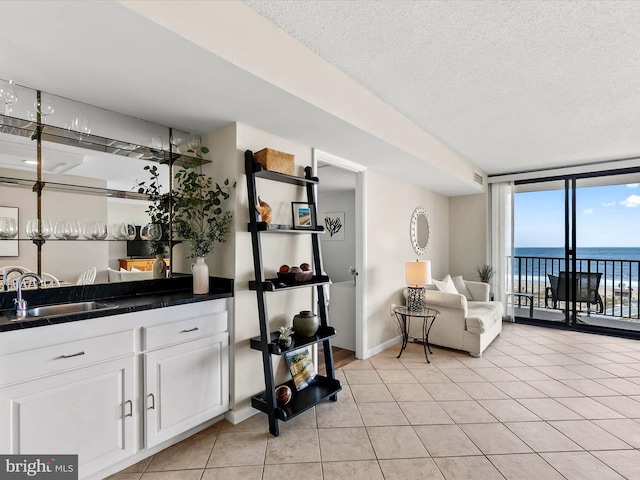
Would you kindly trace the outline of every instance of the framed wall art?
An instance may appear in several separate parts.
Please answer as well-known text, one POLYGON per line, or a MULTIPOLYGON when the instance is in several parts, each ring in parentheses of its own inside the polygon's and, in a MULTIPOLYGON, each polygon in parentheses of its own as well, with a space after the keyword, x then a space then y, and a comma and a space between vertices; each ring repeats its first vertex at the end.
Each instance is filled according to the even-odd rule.
POLYGON ((325 234, 322 240, 345 240, 345 212, 338 212, 336 213, 327 213, 323 214, 323 226, 325 230, 325 234))

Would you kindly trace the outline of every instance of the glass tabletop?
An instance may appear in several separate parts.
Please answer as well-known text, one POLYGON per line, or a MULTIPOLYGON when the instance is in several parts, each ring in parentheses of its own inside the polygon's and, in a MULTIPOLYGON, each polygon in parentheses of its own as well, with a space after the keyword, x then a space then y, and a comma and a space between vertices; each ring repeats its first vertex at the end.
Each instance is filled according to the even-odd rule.
POLYGON ((427 308, 420 310, 410 310, 405 306, 395 306, 393 310, 395 314, 396 313, 403 315, 419 317, 429 317, 438 315, 439 313, 436 309, 427 308))

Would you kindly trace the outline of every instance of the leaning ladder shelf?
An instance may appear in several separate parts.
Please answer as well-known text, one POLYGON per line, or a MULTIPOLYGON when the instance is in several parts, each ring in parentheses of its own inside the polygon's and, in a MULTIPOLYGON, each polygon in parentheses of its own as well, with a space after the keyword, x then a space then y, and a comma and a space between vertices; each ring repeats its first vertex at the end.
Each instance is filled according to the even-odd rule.
POLYGON ((305 177, 297 177, 267 170, 254 161, 253 153, 247 149, 245 153, 245 169, 246 173, 250 222, 248 228, 252 238, 255 280, 249 282, 249 289, 256 291, 260 329, 260 336, 249 339, 251 348, 262 352, 265 383, 265 390, 252 398, 252 406, 268 415, 270 433, 275 436, 279 435, 278 421, 287 421, 308 410, 317 404, 328 399, 333 401, 337 400, 337 394, 342 388, 340 382, 335 377, 331 339, 336 333, 334 328, 329 325, 324 286, 330 282, 329 277, 317 273, 309 282, 293 285, 283 284, 278 278, 266 279, 264 275, 261 245, 261 235, 269 233, 309 234, 312 242, 313 258, 313 267, 316 273, 323 271, 318 234, 323 233, 323 228, 316 225, 307 230, 296 230, 287 225, 268 225, 264 222, 260 222, 255 208, 257 204, 256 177, 299 186, 306 188, 307 200, 314 212, 313 219, 317 218, 315 210, 315 197, 314 186, 318 183, 318 179, 312 176, 310 167, 305 167, 305 177), (270 331, 265 297, 267 293, 309 287, 316 288, 320 326, 314 337, 300 337, 294 334, 292 345, 288 347, 281 347, 277 342, 278 333, 270 331), (313 382, 303 390, 297 391, 292 379, 284 383, 292 389, 292 398, 287 405, 277 405, 275 394, 276 387, 271 355, 277 355, 322 342, 325 360, 326 376, 317 375, 313 382))

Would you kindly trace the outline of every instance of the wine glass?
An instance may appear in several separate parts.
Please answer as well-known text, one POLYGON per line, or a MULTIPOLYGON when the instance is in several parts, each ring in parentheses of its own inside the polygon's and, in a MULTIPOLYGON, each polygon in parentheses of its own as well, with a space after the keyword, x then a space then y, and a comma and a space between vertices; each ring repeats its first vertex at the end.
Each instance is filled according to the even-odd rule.
POLYGON ((26 231, 27 236, 32 239, 46 239, 50 237, 52 233, 52 223, 50 219, 44 219, 40 220, 36 219, 32 219, 27 222, 26 231))
POLYGON ((75 116, 72 122, 71 126, 71 130, 80 134, 79 141, 83 141, 82 140, 83 135, 89 135, 91 131, 89 119, 87 117, 79 116, 75 116))
POLYGON ((11 108, 8 106, 16 103, 18 99, 15 89, 13 80, 5 81, 7 80, 0 80, 0 100, 4 105, 3 114, 7 115, 7 114, 11 113, 11 108))
POLYGON ((64 221, 56 221, 54 228, 54 234, 55 238, 60 239, 64 239, 66 238, 64 234, 64 221))
POLYGON ((120 240, 124 239, 123 232, 123 224, 121 223, 116 223, 111 225, 110 230, 111 230, 111 234, 114 240, 120 240))
POLYGON ((175 147, 175 151, 179 153, 183 153, 180 150, 182 146, 185 142, 185 137, 183 133, 178 131, 173 131, 169 142, 175 147))
POLYGON ((89 240, 93 240, 94 239, 92 234, 93 230, 93 223, 95 222, 85 222, 83 225, 82 233, 85 239, 89 240))
POLYGON ((74 220, 70 219, 63 222, 63 235, 65 239, 72 240, 79 238, 81 227, 80 229, 80 224, 79 220, 74 220))
POLYGON ((55 109, 51 100, 41 98, 40 100, 34 100, 34 107, 40 114, 42 118, 42 123, 45 124, 45 118, 49 115, 53 113, 55 109))
POLYGON ((134 240, 136 236, 136 229, 135 225, 126 223, 124 224, 123 225, 123 231, 124 239, 127 240, 134 240))
POLYGON ((201 138, 198 134, 193 133, 189 135, 188 144, 187 144, 189 149, 195 151, 193 152, 198 152, 200 151, 201 143, 201 138))
POLYGON ((108 232, 107 226, 106 222, 101 221, 93 222, 92 238, 96 240, 103 240, 107 238, 108 232))
POLYGON ((152 136, 151 139, 151 143, 150 147, 152 151, 155 151, 160 152, 164 150, 164 142, 162 136, 152 136))
POLYGON ((9 217, 0 217, 0 238, 5 239, 9 239, 13 238, 17 235, 18 231, 16 219, 9 217))
POLYGON ((140 236, 142 240, 159 240, 162 235, 162 228, 160 224, 149 223, 142 228, 140 236))

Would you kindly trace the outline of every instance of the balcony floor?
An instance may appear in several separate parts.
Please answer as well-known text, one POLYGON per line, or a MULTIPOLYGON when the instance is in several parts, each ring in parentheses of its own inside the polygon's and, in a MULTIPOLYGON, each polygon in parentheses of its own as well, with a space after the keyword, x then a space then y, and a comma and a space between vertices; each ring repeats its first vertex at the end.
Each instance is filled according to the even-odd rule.
MULTIPOLYGON (((586 312, 581 312, 578 317, 580 323, 582 324, 608 328, 612 328, 621 330, 640 331, 640 321, 625 319, 622 317, 609 316, 592 313, 588 316, 586 312)), ((537 320, 556 322, 564 322, 565 319, 563 310, 534 307, 533 318, 537 320)), ((514 310, 515 317, 529 318, 529 307, 524 306, 520 307, 516 306, 514 310)))

